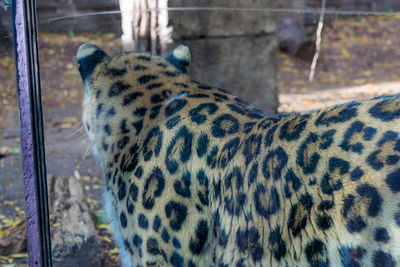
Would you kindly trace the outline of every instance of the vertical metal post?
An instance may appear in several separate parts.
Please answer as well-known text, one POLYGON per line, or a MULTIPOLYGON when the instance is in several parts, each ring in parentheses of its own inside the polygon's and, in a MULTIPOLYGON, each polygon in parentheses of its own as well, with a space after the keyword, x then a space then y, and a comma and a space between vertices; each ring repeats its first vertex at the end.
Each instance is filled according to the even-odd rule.
POLYGON ((45 156, 43 124, 40 85, 39 65, 37 41, 36 14, 36 9, 35 0, 13 0, 11 4, 12 10, 13 27, 14 35, 17 88, 19 100, 20 122, 20 131, 23 161, 23 167, 25 191, 26 215, 27 225, 29 264, 31 267, 52 266, 49 219, 49 213, 47 191, 45 156))

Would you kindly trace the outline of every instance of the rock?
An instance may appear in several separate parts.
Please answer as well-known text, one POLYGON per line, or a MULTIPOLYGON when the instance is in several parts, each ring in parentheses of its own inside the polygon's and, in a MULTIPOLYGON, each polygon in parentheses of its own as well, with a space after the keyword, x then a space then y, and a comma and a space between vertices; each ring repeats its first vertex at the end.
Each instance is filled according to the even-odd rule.
POLYGON ((83 266, 100 266, 100 251, 98 239, 96 231, 90 215, 90 211, 83 188, 79 181, 72 177, 67 178, 61 177, 56 177, 48 175, 48 189, 50 193, 49 201, 50 203, 50 222, 52 226, 51 235, 53 264, 56 266, 70 267, 83 266))
POLYGON ((312 61, 314 55, 316 50, 315 48, 315 44, 311 38, 306 35, 302 26, 293 18, 288 16, 286 17, 281 17, 278 24, 277 32, 279 47, 282 51, 306 61, 312 61))
MULTIPOLYGON (((278 105, 276 77, 276 57, 277 43, 274 35, 267 35, 265 36, 241 36, 233 38, 208 38, 192 40, 184 40, 178 43, 186 45, 190 48, 192 58, 192 62, 189 66, 188 73, 196 80, 206 84, 223 88, 237 95, 244 100, 249 102, 261 109, 268 114, 275 113, 278 105)), ((170 46, 171 50, 177 43, 170 46)))

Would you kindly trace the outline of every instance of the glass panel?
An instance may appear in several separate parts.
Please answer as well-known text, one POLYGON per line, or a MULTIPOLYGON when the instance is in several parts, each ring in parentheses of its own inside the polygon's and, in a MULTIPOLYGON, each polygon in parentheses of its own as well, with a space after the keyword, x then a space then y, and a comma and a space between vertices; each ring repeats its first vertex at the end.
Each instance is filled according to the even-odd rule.
MULTIPOLYGON (((135 51, 148 51, 165 56, 178 44, 187 45, 191 52, 191 62, 187 71, 195 80, 227 89, 268 114, 308 111, 330 105, 387 94, 400 93, 400 51, 398 47, 400 26, 399 5, 398 0, 328 1, 324 7, 320 1, 307 0, 285 1, 205 1, 186 1, 146 0, 124 1, 105 0, 99 1, 43 0, 37 2, 39 25, 40 64, 45 125, 47 165, 51 211, 53 257, 55 264, 72 260, 81 262, 83 266, 102 263, 106 266, 119 266, 119 251, 115 243, 102 205, 105 173, 101 174, 91 154, 91 145, 85 133, 82 121, 82 104, 84 100, 84 88, 76 61, 77 48, 83 43, 89 42, 98 46, 109 55, 114 55, 126 50, 135 51), (85 249, 76 250, 76 241, 85 249), (65 239, 68 234, 77 238, 65 239)), ((114 195, 117 199, 123 181, 127 183, 135 177, 131 174, 116 179, 114 195)), ((113 121, 104 115, 106 111, 112 113, 109 104, 105 101, 96 105, 102 120, 113 121)), ((132 238, 119 241, 125 244, 127 252, 135 250, 135 256, 145 252, 137 252, 132 238)), ((166 90, 154 97, 153 101, 166 101, 170 94, 166 90)), ((127 207, 127 200, 124 194, 118 214, 127 207)), ((129 131, 137 131, 138 124, 132 123, 126 126, 129 131)), ((115 153, 116 163, 119 167, 123 158, 115 153)), ((109 75, 117 75, 123 72, 117 68, 109 75)), ((163 147, 160 158, 164 159, 167 148, 163 147)), ((224 100, 213 95, 212 101, 216 102, 224 100)), ((153 217, 149 218, 149 230, 153 225, 153 217)), ((122 126, 111 131, 125 131, 122 126)), ((148 174, 150 170, 144 169, 144 176, 148 174)), ((13 156, 8 156, 3 160, 11 160, 13 156)), ((137 110, 132 108, 129 117, 137 110)), ((159 161, 163 169, 165 161, 159 161)), ((142 205, 140 192, 138 203, 142 205)))
POLYGON ((89 42, 93 43, 113 54, 121 52, 120 29, 120 14, 108 14, 104 15, 100 13, 109 10, 118 10, 118 4, 113 1, 39 1, 37 6, 38 10, 39 30, 39 48, 44 119, 45 123, 46 157, 49 185, 51 224, 53 255, 53 264, 57 266, 69 265, 74 266, 78 263, 85 266, 119 266, 119 253, 113 241, 109 226, 102 209, 103 181, 92 156, 90 146, 81 123, 83 94, 83 84, 79 74, 75 56, 78 48, 82 43, 89 42), (86 248, 76 250, 76 246, 86 248), (94 12, 99 12, 99 14, 87 14, 94 12))
POLYGON ((19 132, 18 103, 16 84, 13 41, 12 37, 11 10, 8 1, 0 1, 0 244, 0 266, 6 266, 12 264, 27 264, 25 215, 24 210, 25 205, 24 200, 24 186, 22 172, 22 161, 19 132))
MULTIPOLYGON (((398 71, 400 51, 394 42, 398 33, 399 18, 398 13, 400 7, 398 1, 348 1, 327 1, 323 24, 321 48, 321 52, 316 65, 314 79, 310 82, 311 63, 314 55, 302 46, 298 46, 301 54, 293 57, 293 53, 286 53, 281 50, 278 56, 278 82, 280 106, 278 110, 282 112, 305 111, 316 109, 331 105, 388 94, 396 94, 400 91, 399 83, 400 77, 398 71), (303 54, 308 60, 299 60, 303 54)), ((319 21, 319 14, 305 13, 301 18, 305 25, 303 32, 314 41, 316 38, 319 21)), ((322 9, 320 1, 306 1, 306 8, 322 9)), ((308 43, 303 41, 303 45, 308 43)))

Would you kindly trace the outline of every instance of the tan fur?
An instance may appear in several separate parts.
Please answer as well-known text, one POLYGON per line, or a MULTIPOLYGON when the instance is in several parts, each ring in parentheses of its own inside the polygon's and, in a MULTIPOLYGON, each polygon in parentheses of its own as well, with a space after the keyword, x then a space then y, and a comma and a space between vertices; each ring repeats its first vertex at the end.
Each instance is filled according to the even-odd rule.
POLYGON ((162 58, 143 54, 123 54, 99 63, 86 83, 93 95, 85 100, 83 120, 108 189, 116 202, 114 219, 121 232, 123 248, 127 265, 157 266, 174 265, 179 258, 186 267, 190 261, 197 266, 215 266, 221 264, 233 266, 377 266, 377 260, 400 264, 400 222, 396 224, 396 216, 400 216, 400 192, 389 187, 389 183, 396 187, 396 181, 387 177, 400 169, 400 163, 386 164, 389 156, 400 156, 400 151, 395 150, 398 137, 379 146, 379 142, 389 130, 400 135, 400 96, 375 99, 328 108, 313 113, 251 118, 247 114, 257 113, 252 106, 238 103, 233 95, 215 89, 205 90, 162 58), (360 153, 342 148, 347 131, 356 121, 363 124, 362 131, 356 133, 348 139, 350 146, 360 142, 363 147, 360 153), (166 184, 160 196, 156 197, 152 209, 145 208, 143 200, 153 195, 159 185, 155 179, 149 179, 156 173, 162 173, 166 184), (171 200, 186 206, 187 214, 178 231, 170 223, 182 215, 176 209, 168 214, 166 206, 171 200), (193 120, 193 110, 203 103, 214 103, 218 108, 212 115, 206 107, 198 114, 205 115, 205 121, 200 124, 193 120), (167 108, 178 104, 177 100, 166 104, 169 99, 178 96, 183 92, 188 92, 181 99, 187 102, 180 111, 168 116, 167 108), (216 120, 224 114, 234 117, 238 127, 234 131, 235 122, 224 120, 219 125, 226 132, 222 137, 214 133, 216 120), (121 172, 121 161, 133 162, 130 150, 136 143, 137 163, 131 171, 121 172), (129 189, 133 183, 138 191, 133 213, 128 215, 126 202, 130 198, 129 189), (397 114, 387 121, 371 113, 372 108, 384 101, 381 110, 397 114), (109 97, 108 92, 116 82, 122 82, 131 87, 117 96, 109 97), (161 146, 157 155, 157 139, 153 138, 146 144, 146 137, 155 126, 162 132, 161 146), (186 188, 184 176, 190 174, 190 198, 179 195, 175 187, 186 188), (349 230, 349 221, 356 218, 360 216, 365 226, 358 232, 349 230), (367 157, 379 150, 376 159, 385 163, 382 168, 376 169, 368 163, 367 157), (136 92, 144 94, 125 107, 122 103, 127 94, 136 92), (208 137, 208 146, 203 156, 197 152, 202 134, 208 137), (305 168, 314 154, 320 157, 313 172, 307 173, 305 168), (384 228, 389 237, 385 242, 376 240, 375 233, 379 227, 384 228), (369 197, 376 191, 381 202, 372 213, 368 209, 374 201, 369 197), (204 245, 199 238, 199 222, 204 222, 207 227, 204 245), (182 151, 185 147, 185 137, 189 137, 190 152, 188 160, 183 160, 182 151), (166 126, 170 118, 180 115, 179 123, 170 129, 166 126), (123 76, 113 76, 108 73, 111 68, 127 70, 123 76), (144 75, 152 75, 156 78, 150 82, 141 84, 137 80, 144 75), (163 90, 169 90, 160 103, 152 103, 155 94, 162 95, 163 90), (138 221, 141 213, 147 218, 148 228, 140 227, 138 221), (171 146, 175 136, 185 125, 187 132, 171 146), (153 119, 149 118, 152 108, 160 104, 159 114, 153 119), (118 143, 126 135, 130 140, 123 149, 118 149, 118 143), (208 163, 214 147, 218 150, 215 156, 215 167, 208 163), (209 180, 207 186, 197 178, 201 170, 209 180), (157 232, 152 228, 157 215, 161 220, 161 225, 157 232), (298 180, 297 189, 287 176, 290 171, 298 180), (353 176, 358 166, 364 174, 357 181, 353 176), (142 242, 138 248, 133 244, 135 235, 141 236, 142 242), (147 91, 146 86, 152 83, 162 83, 160 87, 147 91), (139 108, 147 108, 144 117, 133 114, 139 108), (142 130, 137 134, 133 124, 142 120, 142 130), (121 227, 120 213, 126 214, 127 226, 121 227), (124 119, 130 133, 122 133, 120 126, 124 119), (303 122, 305 127, 299 131, 297 137, 289 138, 303 122), (201 244, 198 253, 192 252, 191 243, 201 244), (318 207, 328 202, 334 205, 325 211, 318 207), (178 163, 172 174, 167 161, 178 163), (209 205, 202 204, 200 194, 206 195, 209 205), (244 110, 243 114, 233 111, 230 104, 244 110), (120 201, 121 182, 125 184, 125 193, 120 201), (254 127, 246 132, 246 123, 255 122, 254 127), (102 111, 96 119, 96 108, 102 103, 102 111), (172 238, 179 240, 181 249, 173 245, 172 238), (103 131, 106 125, 113 131, 109 136, 103 131), (278 231, 278 241, 273 241, 272 231, 278 231), (352 206, 344 207, 348 198, 353 198, 352 206), (293 230, 304 219, 304 225, 297 232, 293 230), (260 212, 260 207, 271 213, 264 217, 260 212), (165 228, 170 238, 163 240, 162 233, 165 228), (141 65, 148 69, 134 71, 133 67, 141 65), (115 116, 107 116, 107 110, 115 109, 115 116), (164 71, 176 73, 176 77, 165 76, 164 71), (139 167, 143 169, 141 177, 134 175, 139 167), (137 59, 139 55, 149 57, 149 61, 137 59), (197 94, 205 94, 207 98, 192 98, 197 94), (146 151, 152 151, 152 156, 146 161, 146 151), (245 198, 244 205, 239 204, 239 196, 245 198), (324 222, 330 225, 325 230, 320 225, 324 222), (229 178, 235 170, 241 175, 229 178), (252 174, 252 168, 256 163, 259 168, 252 174), (234 145, 229 149, 223 150, 230 142, 234 145), (247 158, 252 152, 253 156, 247 163, 247 158), (215 92, 228 99, 215 96, 215 92), (157 242, 147 244, 151 238, 157 242), (99 98, 93 97, 101 90, 99 98), (312 142, 305 142, 313 135, 312 142), (285 196, 288 188, 291 196, 285 196), (176 83, 189 86, 184 88, 176 83), (349 115, 347 120, 339 121, 349 115), (162 62, 166 67, 158 66, 162 62))

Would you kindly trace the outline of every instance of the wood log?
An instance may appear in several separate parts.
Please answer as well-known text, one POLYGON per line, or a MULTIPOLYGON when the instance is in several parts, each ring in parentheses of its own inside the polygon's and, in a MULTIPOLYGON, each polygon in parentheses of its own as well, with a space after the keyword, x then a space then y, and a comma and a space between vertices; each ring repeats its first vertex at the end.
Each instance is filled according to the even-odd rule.
POLYGON ((26 236, 27 232, 25 220, 20 222, 16 226, 9 229, 7 231, 0 239, 0 255, 3 256, 8 256, 10 255, 19 253, 24 252, 27 250, 27 243, 26 236))
POLYGON ((65 266, 65 267, 72 266, 100 266, 99 258, 100 252, 97 234, 92 220, 90 214, 89 206, 87 202, 83 187, 79 181, 74 177, 55 177, 49 174, 48 181, 50 196, 50 222, 52 226, 51 236, 53 259, 54 265, 65 266))
MULTIPOLYGON (((80 266, 100 266, 100 250, 97 233, 90 215, 90 211, 82 185, 75 177, 56 177, 48 175, 48 183, 50 210, 51 236, 53 266, 73 267, 80 266)), ((7 230, 3 237, 0 240, 0 255, 5 256, 17 253, 26 252, 27 247, 26 230, 26 222, 22 221, 20 224, 7 230)))
POLYGON ((280 18, 278 23, 276 32, 277 34, 279 44, 279 48, 283 51, 291 55, 307 61, 311 61, 314 55, 315 51, 315 44, 310 37, 305 34, 302 26, 294 19, 288 16, 280 18))

